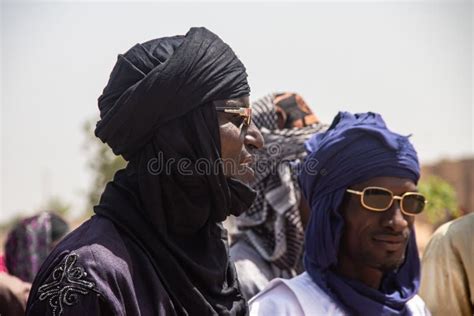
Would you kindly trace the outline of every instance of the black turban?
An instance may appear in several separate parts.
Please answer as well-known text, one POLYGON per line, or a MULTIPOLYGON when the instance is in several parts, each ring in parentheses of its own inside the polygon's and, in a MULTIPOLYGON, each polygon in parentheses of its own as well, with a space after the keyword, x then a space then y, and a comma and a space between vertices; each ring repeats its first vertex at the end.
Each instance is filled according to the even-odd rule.
POLYGON ((118 55, 118 60, 112 72, 108 83, 99 99, 99 106, 101 119, 97 124, 96 135, 110 146, 116 155, 122 155, 127 160, 142 147, 149 142, 158 127, 162 126, 167 122, 179 117, 204 104, 214 100, 229 99, 249 95, 250 89, 247 82, 245 68, 229 46, 213 33, 204 28, 193 28, 184 36, 177 36, 157 39, 136 45, 123 55, 118 55))
POLYGON ((195 164, 203 158, 211 162, 220 158, 220 137, 216 111, 211 101, 241 97, 249 94, 245 68, 229 46, 213 33, 204 28, 193 28, 184 36, 166 37, 135 45, 125 55, 120 55, 102 95, 98 100, 102 119, 97 123, 96 135, 113 149, 114 153, 122 156, 129 162, 126 168, 117 172, 113 181, 108 184, 94 212, 107 217, 149 254, 155 269, 171 298, 178 314, 206 315, 211 314, 246 314, 246 304, 240 293, 234 268, 228 257, 227 234, 220 223, 230 214, 237 215, 249 207, 256 193, 241 182, 223 175, 221 165, 217 172, 205 174, 195 172, 195 164), (150 162, 175 162, 185 158, 192 163, 186 176, 174 163, 159 172, 150 169, 150 162))

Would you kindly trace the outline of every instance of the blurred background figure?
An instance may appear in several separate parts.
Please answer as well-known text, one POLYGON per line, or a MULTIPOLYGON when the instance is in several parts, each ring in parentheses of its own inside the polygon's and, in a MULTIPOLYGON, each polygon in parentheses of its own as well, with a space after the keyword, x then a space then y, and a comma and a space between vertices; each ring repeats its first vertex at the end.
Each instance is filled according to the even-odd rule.
POLYGON ((24 281, 32 283, 41 265, 51 251, 55 246, 69 231, 69 227, 65 220, 55 213, 49 212, 41 212, 41 213, 31 217, 22 220, 14 226, 8 235, 5 244, 5 265, 8 273, 19 278, 24 281))
MULTIPOLYGON (((301 96, 295 93, 285 92, 287 93, 282 93, 270 95, 255 104, 256 107, 261 107, 266 108, 270 101, 274 106, 277 117, 277 127, 280 129, 284 129, 299 128, 319 123, 319 119, 312 112, 310 108, 306 103, 301 96)), ((262 113, 262 118, 264 117, 262 113)))
POLYGON ((320 123, 318 118, 310 109, 300 95, 287 92, 270 94, 256 101, 252 105, 254 122, 265 138, 265 147, 255 153, 255 165, 256 181, 251 185, 257 192, 257 196, 251 208, 236 219, 237 232, 232 236, 232 245, 230 249, 230 256, 236 267, 242 292, 245 298, 249 299, 261 290, 271 280, 277 277, 290 278, 302 272, 302 262, 304 231, 309 209, 302 200, 295 172, 296 164, 306 156, 304 142, 315 133, 325 130, 327 126, 320 123))
POLYGON ((0 315, 13 316, 24 315, 29 292, 31 287, 31 284, 27 282, 24 282, 18 278, 10 275, 3 270, 0 274, 0 315))
POLYGON ((426 248, 422 261, 422 273, 420 295, 433 315, 473 315, 474 311, 474 213, 462 217, 444 224, 436 230, 426 248))
POLYGON ((27 301, 32 282, 39 268, 50 252, 59 241, 66 235, 69 230, 69 226, 60 216, 50 212, 42 212, 34 216, 26 218, 22 220, 13 226, 6 239, 4 256, 0 256, 0 315, 16 316, 17 315, 24 315, 27 301))

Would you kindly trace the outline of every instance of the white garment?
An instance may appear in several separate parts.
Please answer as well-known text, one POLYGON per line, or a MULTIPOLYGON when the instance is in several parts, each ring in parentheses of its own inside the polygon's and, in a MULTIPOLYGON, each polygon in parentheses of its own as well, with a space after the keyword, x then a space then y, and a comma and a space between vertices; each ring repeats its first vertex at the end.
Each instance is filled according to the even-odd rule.
MULTIPOLYGON (((278 278, 271 281, 264 290, 252 298, 249 302, 250 312, 250 316, 262 316, 267 315, 278 316, 283 315, 294 316, 337 315, 344 315, 343 311, 311 278, 308 273, 304 272, 298 276, 288 280, 278 278)), ((430 315, 430 314, 421 298, 417 295, 407 302, 407 306, 412 315, 430 315)))

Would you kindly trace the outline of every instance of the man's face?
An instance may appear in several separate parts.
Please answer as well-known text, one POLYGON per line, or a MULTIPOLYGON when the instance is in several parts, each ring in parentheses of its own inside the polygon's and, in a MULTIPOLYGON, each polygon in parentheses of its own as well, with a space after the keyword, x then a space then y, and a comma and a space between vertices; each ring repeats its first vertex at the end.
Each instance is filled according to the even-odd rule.
MULTIPOLYGON (((359 195, 346 193, 347 195, 341 208, 341 212, 345 222, 345 227, 341 242, 339 254, 339 260, 350 260, 351 264, 373 268, 385 272, 396 269, 404 262, 407 243, 414 224, 414 216, 405 215, 400 211, 400 200, 394 200, 390 208, 382 212, 371 211, 362 206, 359 195)), ((411 180, 392 177, 379 177, 350 187, 350 189, 361 191, 365 188, 371 186, 382 187, 392 191, 394 195, 400 196, 407 192, 417 192, 416 186, 411 180)))
MULTIPOLYGON (((218 110, 218 121, 220 130, 221 152, 221 157, 224 163, 223 167, 225 176, 235 178, 245 183, 249 184, 255 179, 253 170, 249 165, 253 162, 253 157, 250 152, 255 149, 260 149, 263 145, 263 138, 260 132, 252 122, 249 126, 242 124, 244 117, 237 114, 227 113, 218 110)), ((243 97, 241 98, 214 102, 216 106, 223 106, 231 108, 249 108, 249 97, 243 97)))

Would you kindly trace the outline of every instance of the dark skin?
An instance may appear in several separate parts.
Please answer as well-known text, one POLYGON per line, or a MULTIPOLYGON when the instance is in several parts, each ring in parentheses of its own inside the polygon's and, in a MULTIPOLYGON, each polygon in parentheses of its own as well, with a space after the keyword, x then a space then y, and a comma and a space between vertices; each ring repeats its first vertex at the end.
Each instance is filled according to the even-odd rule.
MULTIPOLYGON (((344 232, 341 241, 336 271, 346 277, 357 280, 377 290, 380 286, 383 275, 398 268, 405 261, 405 253, 409 238, 413 228, 415 217, 403 214, 400 209, 399 201, 395 200, 390 208, 383 212, 375 212, 368 210, 361 205, 359 196, 347 193, 340 210, 345 222, 344 232)), ((396 195, 400 196, 407 192, 417 192, 417 188, 412 180, 392 177, 377 177, 350 187, 352 189, 360 191, 369 186, 377 186, 389 189, 396 195)))
MULTIPOLYGON (((256 149, 262 149, 264 142, 263 137, 253 122, 246 131, 244 139, 241 136, 241 132, 238 128, 243 120, 238 116, 226 113, 218 112, 218 120, 220 129, 221 143, 221 157, 227 161, 224 165, 224 174, 238 179, 247 184, 249 184, 255 180, 254 171, 248 165, 252 163, 253 159, 251 152, 256 149)), ((249 97, 243 97, 241 98, 218 101, 214 101, 214 105, 219 106, 242 107, 249 107, 249 97)), ((302 194, 299 208, 303 227, 306 228, 310 213, 310 208, 302 194)))
POLYGON ((308 221, 310 216, 311 210, 308 204, 302 193, 301 196, 300 201, 299 208, 302 224, 304 229, 306 229, 308 221))
MULTIPOLYGON (((243 131, 239 127, 244 119, 238 115, 228 113, 218 112, 218 122, 220 131, 221 151, 221 157, 224 162, 224 174, 228 177, 233 177, 247 184, 253 182, 255 178, 253 169, 249 166, 253 161, 252 151, 263 147, 264 142, 263 137, 253 122, 249 127, 244 127, 243 131)), ((219 101, 214 101, 215 106, 245 107, 249 107, 250 105, 248 96, 239 98, 219 101)))
MULTIPOLYGON (((254 171, 248 165, 253 162, 253 157, 250 153, 254 150, 263 148, 264 142, 263 137, 254 123, 249 126, 242 141, 240 130, 238 128, 243 120, 237 116, 226 113, 218 112, 218 119, 220 128, 221 142, 221 157, 229 163, 225 163, 224 168, 224 174, 238 179, 247 184, 249 184, 255 180, 254 171)), ((250 107, 248 96, 234 99, 214 101, 214 106, 246 107, 250 107)), ((303 227, 306 228, 310 213, 310 207, 301 193, 300 207, 299 208, 303 227)))

